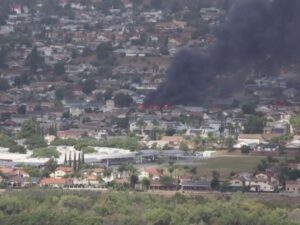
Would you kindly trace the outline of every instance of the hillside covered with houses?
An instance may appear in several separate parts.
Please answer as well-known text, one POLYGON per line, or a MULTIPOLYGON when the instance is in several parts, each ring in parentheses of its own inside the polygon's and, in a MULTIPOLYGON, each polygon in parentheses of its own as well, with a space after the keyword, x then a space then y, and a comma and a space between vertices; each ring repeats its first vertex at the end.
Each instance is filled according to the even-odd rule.
POLYGON ((275 74, 262 74, 252 71, 238 87, 232 87, 220 79, 213 91, 206 93, 207 101, 202 105, 145 105, 144 101, 148 93, 156 89, 165 78, 171 60, 180 49, 191 48, 207 49, 215 40, 212 30, 224 19, 229 6, 226 0, 204 1, 183 1, 93 0, 89 1, 67 0, 30 0, 26 1, 4 0, 0 10, 0 182, 3 188, 26 188, 33 187, 48 188, 157 191, 166 190, 187 192, 206 191, 282 192, 286 194, 296 195, 300 193, 300 150, 299 64, 287 65, 275 74), (248 168, 230 165, 230 174, 223 175, 221 164, 227 159, 257 160, 248 168), (200 167, 211 159, 221 159, 217 166, 207 171, 201 171, 200 167))

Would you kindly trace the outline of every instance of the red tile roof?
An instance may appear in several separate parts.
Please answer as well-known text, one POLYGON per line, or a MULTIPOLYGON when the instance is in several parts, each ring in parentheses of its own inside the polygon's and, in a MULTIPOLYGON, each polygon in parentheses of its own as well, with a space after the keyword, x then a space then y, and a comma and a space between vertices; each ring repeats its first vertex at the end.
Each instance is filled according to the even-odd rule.
POLYGON ((55 171, 59 171, 60 170, 65 172, 66 173, 72 173, 73 172, 73 168, 69 167, 65 167, 62 166, 58 167, 57 167, 55 171))
POLYGON ((163 175, 161 171, 154 167, 148 167, 147 169, 146 167, 144 171, 148 173, 153 175, 162 176, 163 175))
POLYGON ((55 184, 62 185, 66 184, 66 179, 56 178, 43 178, 40 182, 40 184, 44 185, 55 184))

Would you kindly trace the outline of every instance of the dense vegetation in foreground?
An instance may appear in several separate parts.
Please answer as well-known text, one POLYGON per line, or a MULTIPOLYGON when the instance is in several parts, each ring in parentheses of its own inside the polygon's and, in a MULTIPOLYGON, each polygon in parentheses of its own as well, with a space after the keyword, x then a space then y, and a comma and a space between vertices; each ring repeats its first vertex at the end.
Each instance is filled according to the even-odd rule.
POLYGON ((86 192, 69 192, 57 190, 42 190, 38 189, 19 192, 8 192, 0 197, 0 225, 42 225, 46 224, 57 225, 96 225, 100 224, 111 225, 169 225, 173 224, 184 225, 254 225, 289 225, 296 224, 287 220, 287 209, 271 207, 265 205, 254 201, 245 199, 240 193, 229 199, 215 199, 205 200, 201 197, 188 197, 178 194, 171 198, 164 198, 160 196, 139 193, 111 192, 106 193, 86 192))

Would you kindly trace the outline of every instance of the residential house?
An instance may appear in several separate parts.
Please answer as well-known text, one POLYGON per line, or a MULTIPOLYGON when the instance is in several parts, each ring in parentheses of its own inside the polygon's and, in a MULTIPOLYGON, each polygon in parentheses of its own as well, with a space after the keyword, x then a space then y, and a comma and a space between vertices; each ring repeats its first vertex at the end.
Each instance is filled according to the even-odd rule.
MULTIPOLYGON (((180 145, 184 140, 184 138, 180 136, 164 136, 161 138, 161 142, 162 141, 168 142, 167 143, 170 148, 179 149, 180 145)), ((188 143, 189 147, 192 148, 194 147, 190 144, 192 143, 188 143)))
POLYGON ((102 176, 103 174, 104 169, 102 168, 97 168, 93 169, 87 169, 82 171, 82 175, 83 177, 92 176, 102 176))
POLYGON ((249 183, 250 191, 257 192, 272 192, 276 191, 279 185, 279 181, 274 176, 271 172, 265 172, 263 173, 258 173, 249 183))
POLYGON ((56 168, 54 172, 50 174, 50 177, 57 178, 61 178, 71 175, 73 173, 73 169, 72 167, 68 167, 60 166, 56 168))
POLYGON ((41 179, 39 183, 40 187, 44 187, 57 188, 62 188, 67 184, 67 180, 62 178, 45 178, 41 179))
POLYGON ((232 179, 230 179, 228 186, 231 189, 240 189, 245 188, 248 184, 249 186, 250 181, 253 175, 247 172, 241 172, 232 177, 232 179))
POLYGON ((89 175, 84 178, 86 182, 88 185, 88 186, 97 187, 100 185, 100 182, 97 176, 93 175, 89 175))
POLYGON ((89 185, 87 180, 86 179, 78 178, 69 178, 68 180, 67 178, 66 186, 72 188, 77 188, 88 187, 89 185))
POLYGON ((297 180, 290 180, 286 181, 285 187, 285 191, 289 193, 300 194, 300 181, 299 179, 297 180))
POLYGON ((201 8, 200 12, 201 16, 201 18, 205 21, 212 21, 218 19, 222 14, 221 10, 217 8, 213 7, 208 7, 210 8, 201 8))
POLYGON ((237 144, 234 145, 234 147, 239 149, 240 148, 243 146, 257 145, 264 142, 264 140, 261 134, 240 134, 238 137, 237 144))
POLYGON ((73 130, 57 131, 57 137, 61 139, 79 139, 86 134, 87 134, 87 131, 82 129, 71 129, 73 130))
POLYGON ((196 180, 194 181, 184 181, 181 183, 180 184, 182 191, 189 191, 187 190, 193 191, 197 191, 210 190, 211 188, 211 182, 208 180, 196 180))
POLYGON ((295 135, 293 138, 293 140, 289 141, 286 145, 285 147, 288 149, 299 149, 300 147, 300 137, 299 135, 295 135))
POLYGON ((166 141, 158 140, 156 141, 143 141, 142 143, 148 147, 146 148, 159 149, 163 149, 168 146, 168 143, 170 142, 166 141))
POLYGON ((160 180, 160 179, 163 175, 162 171, 154 167, 150 167, 143 169, 140 174, 139 177, 140 180, 144 179, 142 178, 147 178, 153 180, 160 180))
POLYGON ((262 143, 258 145, 257 144, 254 148, 254 151, 263 152, 274 152, 279 150, 279 145, 274 143, 262 143))
POLYGON ((265 181, 269 182, 276 185, 279 185, 279 182, 277 178, 275 178, 272 172, 262 172, 264 173, 259 173, 255 175, 255 178, 265 181))
POLYGON ((149 188, 151 190, 175 190, 177 189, 177 185, 173 183, 174 184, 170 184, 166 185, 162 183, 158 180, 154 180, 152 181, 151 182, 149 188))
POLYGON ((250 191, 255 192, 274 192, 276 190, 276 186, 266 181, 261 180, 257 179, 253 179, 253 181, 252 179, 249 185, 250 189, 250 191))
POLYGON ((300 163, 290 163, 289 165, 288 163, 288 168, 292 170, 300 170, 300 163))

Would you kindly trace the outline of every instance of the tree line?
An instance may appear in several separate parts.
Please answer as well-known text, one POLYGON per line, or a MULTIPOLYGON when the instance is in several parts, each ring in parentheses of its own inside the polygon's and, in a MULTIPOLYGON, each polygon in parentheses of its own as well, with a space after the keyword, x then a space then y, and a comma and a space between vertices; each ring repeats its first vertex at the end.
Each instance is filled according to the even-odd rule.
POLYGON ((256 201, 247 199, 239 193, 231 197, 218 199, 214 198, 208 199, 199 196, 189 197, 179 194, 168 198, 154 195, 137 193, 113 192, 100 193, 94 192, 74 192, 58 190, 47 190, 37 189, 18 192, 7 192, 0 197, 0 220, 2 225, 10 225, 14 224, 23 225, 36 225, 40 224, 63 225, 103 225, 178 225, 202 224, 209 225, 288 225, 295 225, 298 223, 289 221, 287 214, 287 209, 281 207, 273 206, 272 207, 256 201))

